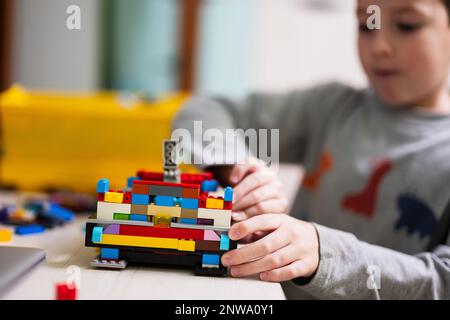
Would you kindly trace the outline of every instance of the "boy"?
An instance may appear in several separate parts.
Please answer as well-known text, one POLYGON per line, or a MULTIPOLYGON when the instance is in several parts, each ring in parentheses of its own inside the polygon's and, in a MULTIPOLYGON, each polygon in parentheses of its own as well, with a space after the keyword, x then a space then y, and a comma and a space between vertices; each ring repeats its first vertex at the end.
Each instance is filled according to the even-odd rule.
MULTIPOLYGON (((256 274, 264 281, 290 281, 298 291, 317 298, 396 299, 450 299, 450 247, 442 245, 426 253, 427 244, 437 228, 439 219, 450 197, 450 100, 446 83, 450 64, 450 47, 449 0, 358 0, 360 60, 371 84, 371 89, 359 91, 342 85, 333 84, 282 95, 254 94, 240 105, 213 99, 195 98, 188 102, 174 123, 174 127, 192 129, 192 120, 202 120, 207 126, 220 129, 233 128, 280 128, 280 160, 304 164, 306 175, 290 216, 282 214, 286 209, 286 203, 276 178, 261 163, 220 167, 217 171, 235 186, 235 199, 236 221, 228 235, 235 240, 244 239, 252 243, 224 255, 221 263, 231 267, 231 274, 238 277, 256 274), (379 5, 382 16, 380 30, 369 30, 366 26, 368 5, 379 5)), ((192 152, 200 152, 197 146, 192 152)))

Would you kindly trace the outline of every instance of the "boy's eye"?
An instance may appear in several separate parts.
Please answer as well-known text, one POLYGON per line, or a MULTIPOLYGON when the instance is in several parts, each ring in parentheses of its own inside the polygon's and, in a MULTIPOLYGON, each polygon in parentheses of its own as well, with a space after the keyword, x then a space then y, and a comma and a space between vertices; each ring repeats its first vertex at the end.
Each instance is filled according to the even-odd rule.
POLYGON ((417 24, 403 23, 399 23, 397 26, 398 29, 403 32, 410 33, 408 32, 413 32, 421 28, 421 24, 415 23, 417 24))

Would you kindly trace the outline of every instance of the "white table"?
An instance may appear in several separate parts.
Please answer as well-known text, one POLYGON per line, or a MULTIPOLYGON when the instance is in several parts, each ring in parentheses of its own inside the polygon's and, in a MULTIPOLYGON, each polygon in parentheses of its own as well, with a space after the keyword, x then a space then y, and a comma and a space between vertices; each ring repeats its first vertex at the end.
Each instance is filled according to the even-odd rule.
MULTIPOLYGON (((90 261, 98 255, 95 248, 84 248, 84 234, 83 229, 87 216, 78 216, 75 221, 65 226, 49 230, 42 234, 23 236, 13 236, 13 241, 9 243, 0 243, 0 245, 7 245, 42 248, 47 252, 46 260, 26 275, 11 288, 1 299, 55 299, 55 284, 65 282, 68 276, 67 271, 69 266, 78 266, 80 271, 80 282, 79 299, 202 299, 226 300, 231 299, 253 299, 257 300, 274 299, 286 299, 280 284, 263 282, 254 277, 245 279, 205 277, 195 276, 190 269, 168 269, 150 266, 129 266, 124 270, 116 270, 94 269, 89 266, 90 261)), ((292 201, 298 183, 299 171, 292 168, 283 167, 280 171, 280 176, 289 191, 288 196, 292 201)))

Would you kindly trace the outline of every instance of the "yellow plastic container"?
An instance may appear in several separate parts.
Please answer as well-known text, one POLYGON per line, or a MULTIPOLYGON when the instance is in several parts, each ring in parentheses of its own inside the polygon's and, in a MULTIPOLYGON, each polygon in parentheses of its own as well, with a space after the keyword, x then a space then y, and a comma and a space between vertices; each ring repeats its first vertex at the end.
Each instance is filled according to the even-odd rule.
POLYGON ((97 179, 104 177, 109 178, 112 189, 123 188, 127 177, 134 174, 140 168, 162 171, 162 140, 169 138, 171 120, 188 96, 187 94, 174 94, 156 102, 147 102, 142 100, 124 99, 117 93, 107 92, 92 94, 30 92, 17 85, 0 95, 1 142, 2 154, 0 165, 0 177, 2 185, 11 185, 26 190, 40 190, 49 188, 68 189, 76 191, 94 192, 97 179))

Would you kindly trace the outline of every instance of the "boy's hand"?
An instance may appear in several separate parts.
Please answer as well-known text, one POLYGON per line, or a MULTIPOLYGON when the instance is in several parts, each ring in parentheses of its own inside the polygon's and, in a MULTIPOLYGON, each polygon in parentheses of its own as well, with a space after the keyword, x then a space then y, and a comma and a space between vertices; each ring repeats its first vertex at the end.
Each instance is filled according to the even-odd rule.
POLYGON ((286 215, 274 214, 266 214, 251 218, 233 225, 228 233, 231 240, 239 240, 257 232, 269 232, 266 236, 253 243, 226 253, 222 257, 222 265, 231 267, 231 275, 235 277, 243 277, 259 273, 261 280, 275 282, 287 281, 299 277, 307 277, 313 275, 319 266, 319 240, 315 227, 311 224, 286 215))
POLYGON ((262 161, 254 159, 249 163, 236 165, 231 168, 229 179, 234 188, 233 213, 233 220, 240 221, 247 219, 253 216, 268 213, 287 213, 288 206, 288 202, 284 192, 282 185, 274 171, 269 169, 262 161))

